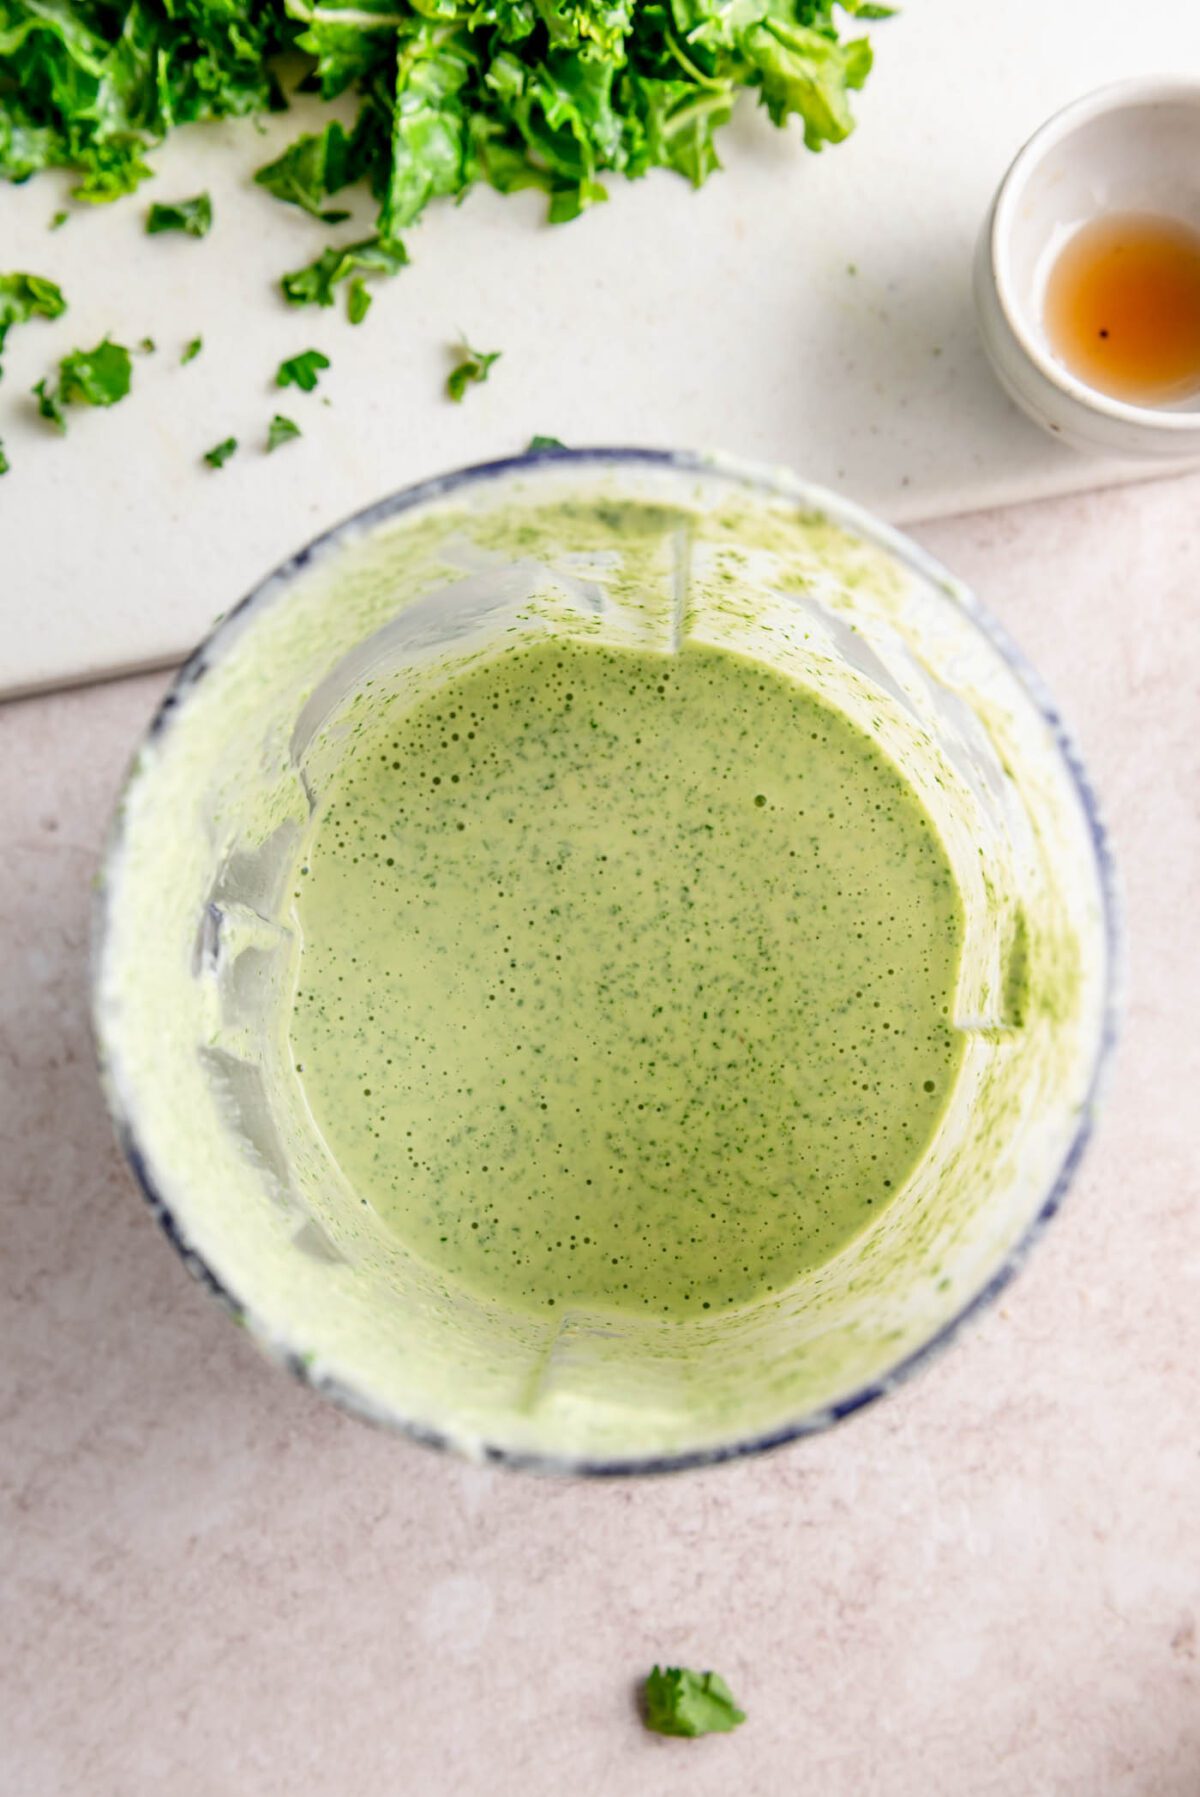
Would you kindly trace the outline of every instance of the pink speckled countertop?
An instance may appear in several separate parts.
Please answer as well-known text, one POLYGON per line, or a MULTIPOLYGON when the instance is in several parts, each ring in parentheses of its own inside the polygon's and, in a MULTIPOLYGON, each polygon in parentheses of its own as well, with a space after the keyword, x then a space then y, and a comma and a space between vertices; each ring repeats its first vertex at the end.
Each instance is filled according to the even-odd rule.
POLYGON ((455 1463, 350 1422, 267 1368, 172 1256, 135 1196, 112 1144, 91 1067, 84 1009, 88 884, 115 781, 163 681, 147 677, 0 709, 0 1213, 2 1217, 0 1790, 8 1797, 643 1797, 1197 1797, 1200 1787, 1200 1229, 1197 917, 1200 913, 1200 478, 932 524, 914 533, 977 586, 1047 676, 1080 736, 1115 832, 1131 932, 1128 1020, 1104 1125, 1064 1213, 1002 1304, 916 1383, 825 1437, 727 1469, 645 1484, 550 1484, 455 1463), (688 1743, 649 1738, 636 1721, 633 1682, 656 1659, 717 1666, 750 1713, 738 1735, 688 1743))

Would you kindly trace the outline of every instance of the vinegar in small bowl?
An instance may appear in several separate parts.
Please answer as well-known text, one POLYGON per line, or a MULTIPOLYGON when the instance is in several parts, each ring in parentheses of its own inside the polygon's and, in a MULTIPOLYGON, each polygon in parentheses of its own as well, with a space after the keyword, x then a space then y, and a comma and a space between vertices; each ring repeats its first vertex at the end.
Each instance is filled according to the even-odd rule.
POLYGON ((1200 233, 1179 219, 1143 213, 1104 214, 1084 225, 1071 236, 1050 271, 1044 302, 1044 324, 1053 352, 1074 375, 1098 391, 1135 405, 1170 406, 1200 394, 1200 233))

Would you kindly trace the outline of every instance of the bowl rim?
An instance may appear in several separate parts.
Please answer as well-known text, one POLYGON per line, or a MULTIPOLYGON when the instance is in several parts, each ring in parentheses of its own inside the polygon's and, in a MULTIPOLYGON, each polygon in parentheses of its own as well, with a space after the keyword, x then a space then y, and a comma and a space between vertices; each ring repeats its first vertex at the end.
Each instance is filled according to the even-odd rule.
POLYGON ((988 229, 989 260, 995 294, 1003 317, 1025 358, 1054 388, 1090 411, 1127 425, 1171 437, 1200 431, 1200 405, 1186 410, 1169 410, 1134 404, 1106 394, 1076 376, 1048 352, 1027 324, 1028 309, 1020 303, 1012 276, 1011 255, 1018 205, 1035 170, 1049 152, 1092 120, 1106 114, 1182 102, 1190 103, 1200 114, 1200 77, 1166 75, 1129 78, 1094 89, 1065 105, 1041 124, 1016 153, 998 187, 988 229))
POLYGON ((881 1398, 940 1355, 967 1324, 989 1306, 1014 1277, 1061 1203, 1091 1138, 1116 1042, 1123 976, 1123 930, 1115 865, 1094 789, 1077 747, 1045 685, 1012 639, 966 586, 910 538, 851 501, 786 471, 715 453, 632 447, 569 448, 562 446, 471 465, 404 487, 342 519, 279 565, 217 621, 176 674, 136 746, 118 792, 95 883, 90 960, 91 1025, 99 1077, 117 1140, 142 1197, 189 1271, 250 1334, 266 1357, 347 1413, 420 1443, 522 1471, 588 1478, 650 1476, 705 1467, 756 1455, 823 1431, 881 1398), (1104 968, 1091 1065, 1074 1132, 1035 1212, 1016 1242, 978 1290, 920 1346, 850 1393, 771 1429, 697 1448, 629 1456, 575 1457, 482 1442, 469 1448, 452 1433, 398 1414, 340 1380, 315 1370, 302 1346, 284 1342, 257 1322, 249 1301, 236 1294, 189 1241, 144 1150, 108 1044, 101 1003, 109 916, 117 907, 128 795, 144 773, 144 747, 161 739, 216 658, 232 648, 252 615, 284 599, 295 578, 351 541, 411 511, 491 482, 564 465, 599 472, 625 467, 662 469, 690 477, 723 479, 736 488, 789 501, 847 528, 947 594, 1007 666, 1042 718, 1079 807, 1088 840, 1101 910, 1104 968))

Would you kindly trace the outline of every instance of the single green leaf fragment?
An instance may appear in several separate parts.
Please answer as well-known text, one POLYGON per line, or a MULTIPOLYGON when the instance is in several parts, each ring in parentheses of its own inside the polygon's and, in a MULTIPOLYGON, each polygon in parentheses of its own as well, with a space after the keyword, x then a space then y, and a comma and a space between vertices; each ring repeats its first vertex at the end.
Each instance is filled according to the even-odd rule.
POLYGON ((137 137, 114 132, 97 143, 82 166, 83 178, 72 190, 72 197, 90 204, 106 204, 134 191, 142 181, 150 178, 154 172, 141 156, 142 142, 137 137))
POLYGON ((267 453, 272 452, 285 442, 303 435, 300 429, 290 418, 277 413, 272 419, 268 430, 267 453))
POLYGON ((55 232, 68 222, 70 215, 67 210, 62 209, 54 213, 49 223, 48 229, 55 232))
POLYGON ((281 200, 298 206, 323 222, 334 225, 350 217, 349 212, 324 208, 323 199, 356 180, 365 172, 356 135, 348 134, 339 121, 334 120, 321 133, 301 135, 278 159, 255 172, 255 182, 281 200))
POLYGON ((461 347, 461 358, 447 377, 446 390, 451 400, 461 403, 469 386, 473 384, 482 384, 487 381, 491 367, 500 357, 502 352, 479 352, 464 343, 461 347))
POLYGON ((872 51, 866 38, 842 44, 810 26, 775 17, 769 11, 744 36, 744 47, 756 68, 764 102, 774 123, 782 126, 793 113, 802 120, 807 148, 818 151, 825 142, 840 142, 852 131, 854 122, 849 107, 849 91, 861 87, 871 67, 872 51))
POLYGON ((275 377, 275 385, 281 388, 293 385, 305 392, 312 392, 318 384, 320 371, 327 369, 331 366, 330 359, 318 350, 310 349, 294 357, 285 360, 280 364, 275 377))
POLYGON ((156 344, 153 338, 146 336, 141 339, 138 346, 141 353, 148 354, 156 353, 156 344))
POLYGON ((590 206, 607 201, 608 193, 602 184, 594 180, 582 180, 558 187, 551 193, 548 210, 549 222, 553 224, 570 222, 590 206))
POLYGON ((309 304, 330 306, 334 303, 335 289, 343 281, 356 276, 387 276, 395 273, 408 262, 407 252, 399 240, 382 237, 375 237, 339 248, 328 248, 312 263, 283 277, 280 285, 287 301, 293 305, 309 304))
POLYGON ((351 325, 357 325, 363 321, 372 303, 372 296, 361 277, 355 277, 350 283, 347 300, 347 313, 351 325))
POLYGON ((5 452, 2 439, 0 442, 0 477, 10 471, 10 465, 5 452))
POLYGON ((200 354, 203 347, 203 340, 201 336, 197 336, 188 342, 181 353, 180 360, 181 365, 185 365, 193 360, 200 354))
POLYGON ((37 316, 48 320, 59 317, 66 309, 66 302, 60 288, 45 277, 23 272, 0 274, 0 354, 4 348, 8 330, 37 316))
POLYGON ((60 431, 66 431, 66 420, 59 402, 59 394, 45 377, 30 389, 37 400, 39 415, 60 431))
POLYGON ((66 429, 66 421, 63 408, 71 404, 84 404, 100 407, 109 407, 124 399, 130 390, 132 375, 131 351, 106 338, 93 349, 75 351, 60 359, 56 385, 51 385, 49 379, 40 380, 32 390, 37 398, 39 414, 61 431, 66 429))
POLYGON ((216 445, 204 454, 203 459, 208 465, 215 469, 221 469, 238 448, 238 440, 233 437, 229 437, 216 445))
POLYGON ((95 406, 109 407, 124 399, 130 390, 132 375, 131 355, 129 349, 106 338, 92 350, 74 352, 61 359, 59 381, 61 398, 66 403, 84 403, 95 406))
POLYGON ((161 234, 167 232, 181 232, 193 238, 203 238, 210 230, 213 220, 212 201, 206 192, 195 197, 172 204, 155 203, 148 210, 146 228, 148 234, 161 234))
MULTIPOLYGON (((493 59, 480 53, 467 32, 449 32, 423 19, 397 62, 389 131, 389 154, 383 175, 375 180, 381 202, 380 229, 392 238, 417 218, 432 198, 460 195, 473 178, 475 157, 472 136, 473 92, 493 59)), ((501 0, 505 12, 513 0, 501 0)), ((489 11, 488 22, 498 14, 489 11)), ((531 11, 530 26, 537 16, 531 11)))
POLYGON ((531 454, 565 449, 566 445, 556 437, 536 434, 530 440, 526 453, 531 454))
POLYGON ((656 1664, 645 1683, 643 1695, 645 1725, 650 1731, 671 1736, 696 1737, 706 1734, 730 1732, 746 1720, 745 1713, 737 1707, 726 1683, 714 1672, 699 1673, 686 1668, 672 1667, 659 1668, 656 1664))

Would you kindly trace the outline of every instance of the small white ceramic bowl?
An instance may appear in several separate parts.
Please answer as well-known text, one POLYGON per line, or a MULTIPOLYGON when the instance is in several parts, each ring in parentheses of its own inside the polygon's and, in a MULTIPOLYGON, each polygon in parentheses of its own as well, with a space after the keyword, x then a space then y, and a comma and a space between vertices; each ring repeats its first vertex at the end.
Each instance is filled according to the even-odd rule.
POLYGON ((981 232, 974 267, 975 299, 983 343, 1002 385, 1029 418, 1074 447, 1129 456, 1200 458, 1200 400, 1194 397, 1171 407, 1138 406, 1103 394, 1071 373, 1052 351, 1042 318, 1047 277, 1067 239, 1080 227, 1100 215, 1117 212, 1143 212, 1172 216, 1200 229, 1200 81, 1157 76, 1123 82, 1084 96, 1049 119, 1020 150, 1000 185, 981 232))

